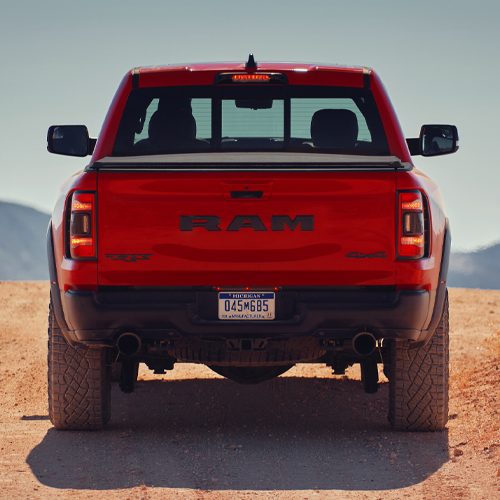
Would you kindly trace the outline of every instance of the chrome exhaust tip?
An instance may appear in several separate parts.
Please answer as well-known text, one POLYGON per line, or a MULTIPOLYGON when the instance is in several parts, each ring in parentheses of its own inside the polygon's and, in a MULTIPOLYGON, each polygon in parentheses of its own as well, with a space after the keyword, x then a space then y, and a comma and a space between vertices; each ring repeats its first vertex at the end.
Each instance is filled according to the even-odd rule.
POLYGON ((132 332, 125 332, 120 335, 117 340, 116 343, 117 348, 120 353, 121 354, 128 357, 136 354, 140 351, 142 346, 142 342, 139 336, 132 332))
POLYGON ((377 346, 377 341, 375 337, 372 333, 368 332, 360 332, 353 337, 352 342, 352 347, 355 353, 359 356, 365 357, 371 355, 375 350, 377 346))

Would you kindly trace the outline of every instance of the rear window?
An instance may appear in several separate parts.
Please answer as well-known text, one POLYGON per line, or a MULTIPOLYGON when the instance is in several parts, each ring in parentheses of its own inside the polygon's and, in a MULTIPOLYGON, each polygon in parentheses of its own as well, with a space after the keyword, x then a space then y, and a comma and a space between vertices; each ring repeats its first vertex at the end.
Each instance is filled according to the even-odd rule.
POLYGON ((114 156, 150 155, 187 152, 232 151, 275 151, 322 152, 364 155, 388 155, 387 143, 379 115, 370 90, 354 88, 274 86, 247 85, 237 87, 229 85, 209 87, 176 87, 145 89, 136 89, 131 92, 122 117, 114 148, 114 156))

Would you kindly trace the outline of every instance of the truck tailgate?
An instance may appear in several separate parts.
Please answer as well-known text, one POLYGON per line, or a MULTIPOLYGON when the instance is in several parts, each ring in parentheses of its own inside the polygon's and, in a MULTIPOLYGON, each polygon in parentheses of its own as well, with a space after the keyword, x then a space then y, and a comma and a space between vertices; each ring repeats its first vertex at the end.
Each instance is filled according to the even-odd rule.
POLYGON ((204 171, 194 172, 152 170, 147 171, 101 170, 98 175, 98 283, 103 286, 263 286, 343 286, 390 285, 394 283, 395 265, 395 171, 322 171, 218 172, 204 171))

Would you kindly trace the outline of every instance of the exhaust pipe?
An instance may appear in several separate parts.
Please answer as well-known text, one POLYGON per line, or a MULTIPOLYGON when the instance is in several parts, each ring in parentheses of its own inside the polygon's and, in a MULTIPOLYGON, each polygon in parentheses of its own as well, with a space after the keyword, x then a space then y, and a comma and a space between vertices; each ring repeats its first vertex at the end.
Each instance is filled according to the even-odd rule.
POLYGON ((352 340, 352 347, 355 353, 359 356, 365 357, 371 355, 375 351, 377 344, 376 338, 369 332, 361 332, 356 334, 352 340))
POLYGON ((116 345, 120 353, 121 354, 128 357, 137 354, 141 350, 142 344, 140 337, 136 334, 131 332, 125 332, 120 335, 117 340, 116 345))

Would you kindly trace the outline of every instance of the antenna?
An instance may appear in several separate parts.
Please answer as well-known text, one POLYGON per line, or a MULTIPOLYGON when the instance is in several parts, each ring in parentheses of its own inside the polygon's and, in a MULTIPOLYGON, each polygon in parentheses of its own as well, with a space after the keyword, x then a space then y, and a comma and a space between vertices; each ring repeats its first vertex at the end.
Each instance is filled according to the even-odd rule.
POLYGON ((250 53, 247 61, 245 67, 246 70, 252 71, 257 69, 257 63, 255 62, 254 55, 251 53, 250 53))

